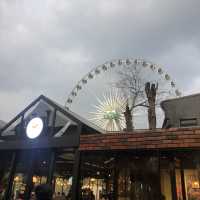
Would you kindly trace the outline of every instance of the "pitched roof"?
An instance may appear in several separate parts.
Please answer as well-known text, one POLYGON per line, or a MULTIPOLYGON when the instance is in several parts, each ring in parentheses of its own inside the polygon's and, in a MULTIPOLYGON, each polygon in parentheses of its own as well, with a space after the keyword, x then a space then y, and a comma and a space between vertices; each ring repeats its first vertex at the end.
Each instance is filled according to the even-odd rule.
POLYGON ((77 120, 87 126, 99 132, 100 133, 104 133, 105 131, 91 122, 77 114, 63 106, 56 102, 43 95, 40 96, 43 98, 43 99, 48 101, 60 108, 66 113, 64 114, 67 114, 69 118, 73 118, 77 120))
MULTIPOLYGON (((66 116, 69 120, 82 125, 82 127, 85 127, 88 131, 88 129, 95 133, 104 133, 104 131, 103 130, 87 120, 77 114, 73 112, 61 105, 47 97, 43 95, 41 95, 36 99, 23 110, 13 119, 9 122, 5 124, 2 123, 2 128, 0 125, 0 128, 2 132, 8 128, 8 127, 12 127, 12 124, 16 121, 30 109, 35 105, 42 100, 51 106, 55 108, 66 116)), ((37 110, 40 114, 41 113, 45 110, 45 105, 40 104, 37 106, 37 110)), ((60 120, 61 122, 61 119, 60 120)))

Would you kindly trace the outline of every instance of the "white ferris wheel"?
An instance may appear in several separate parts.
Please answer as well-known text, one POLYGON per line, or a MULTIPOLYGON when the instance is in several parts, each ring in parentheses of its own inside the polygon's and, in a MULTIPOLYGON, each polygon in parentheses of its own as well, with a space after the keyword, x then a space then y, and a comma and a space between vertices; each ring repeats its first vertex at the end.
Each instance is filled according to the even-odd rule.
MULTIPOLYGON (((68 96, 66 101, 65 106, 72 111, 89 120, 106 131, 122 131, 125 127, 125 121, 124 114, 127 103, 131 104, 134 99, 131 92, 131 86, 133 90, 135 82, 131 82, 131 85, 127 84, 130 78, 131 79, 137 75, 136 79, 139 79, 141 91, 144 91, 144 86, 146 82, 154 83, 158 84, 158 94, 157 100, 158 104, 165 99, 177 97, 181 95, 180 91, 177 89, 176 84, 169 74, 165 72, 164 67, 142 59, 116 59, 95 67, 79 80, 68 96)), ((134 127, 138 129, 144 129, 148 127, 147 108, 138 106, 132 111, 134 127)), ((158 127, 162 126, 163 116, 161 108, 157 105, 156 110, 158 127)), ((145 96, 140 96, 145 99, 145 96)))

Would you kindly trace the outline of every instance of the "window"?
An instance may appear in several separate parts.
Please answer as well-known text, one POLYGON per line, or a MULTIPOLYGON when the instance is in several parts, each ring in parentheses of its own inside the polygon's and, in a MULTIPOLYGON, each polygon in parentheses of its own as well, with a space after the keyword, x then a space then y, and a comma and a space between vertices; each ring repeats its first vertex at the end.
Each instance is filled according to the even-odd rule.
POLYGON ((59 152, 56 157, 54 173, 53 182, 54 187, 54 191, 55 199, 59 198, 64 195, 67 199, 71 199, 72 195, 72 188, 73 176, 74 158, 75 160, 74 155, 75 157, 73 150, 72 152, 68 151, 59 152))
POLYGON ((197 126, 197 119, 195 118, 189 118, 187 119, 180 119, 180 127, 184 127, 197 126))

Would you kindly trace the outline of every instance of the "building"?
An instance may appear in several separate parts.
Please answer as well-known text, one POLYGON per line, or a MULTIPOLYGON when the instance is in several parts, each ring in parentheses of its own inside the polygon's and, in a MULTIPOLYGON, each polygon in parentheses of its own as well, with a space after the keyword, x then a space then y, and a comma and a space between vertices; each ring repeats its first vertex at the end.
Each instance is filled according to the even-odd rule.
POLYGON ((102 133, 99 129, 92 124, 73 113, 46 97, 41 95, 1 129, 0 142, 0 187, 1 195, 4 195, 4 199, 16 199, 19 195, 23 195, 23 198, 29 199, 35 185, 42 183, 54 184, 55 192, 64 192, 69 195, 73 195, 73 199, 77 199, 77 194, 75 191, 77 187, 77 177, 79 161, 79 150, 78 152, 80 138, 80 134, 102 133), (73 185, 72 182, 72 176, 73 180, 73 185))
POLYGON ((196 200, 200 199, 200 127, 185 127, 162 129, 158 129, 154 131, 136 131, 129 133, 122 132, 118 133, 110 133, 104 134, 102 130, 90 123, 84 119, 59 105, 45 96, 40 96, 1 129, 0 144, 0 192, 4 195, 4 199, 15 199, 18 195, 23 195, 25 199, 29 199, 36 185, 42 183, 48 183, 52 185, 55 193, 64 193, 68 199, 78 200, 79 199, 90 199, 89 196, 93 196, 94 200, 110 199, 117 200, 158 200, 162 199, 169 200, 196 200))
POLYGON ((174 99, 166 100, 161 103, 161 106, 165 113, 165 119, 163 124, 163 128, 176 127, 191 127, 200 126, 200 109, 199 105, 200 99, 200 94, 196 94, 192 95, 186 96, 180 98, 174 99))

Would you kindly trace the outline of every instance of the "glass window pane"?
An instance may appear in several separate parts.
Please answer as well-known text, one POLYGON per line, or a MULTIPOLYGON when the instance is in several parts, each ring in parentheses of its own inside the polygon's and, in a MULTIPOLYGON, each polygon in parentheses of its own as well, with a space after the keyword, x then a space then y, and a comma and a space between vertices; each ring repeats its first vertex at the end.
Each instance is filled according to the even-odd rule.
POLYGON ((158 158, 149 156, 149 157, 140 156, 140 157, 136 156, 132 156, 128 158, 130 159, 124 160, 120 160, 119 172, 118 187, 118 199, 120 200, 124 199, 128 200, 137 199, 147 200, 152 199, 156 200, 160 199, 159 184, 158 162, 158 158))
POLYGON ((100 154, 96 153, 95 154, 91 153, 92 154, 83 154, 81 158, 81 199, 85 200, 92 199, 98 200, 105 199, 113 199, 113 195, 114 185, 113 186, 114 176, 115 158, 111 155, 100 154))
POLYGON ((11 168, 12 157, 13 153, 11 152, 5 152, 0 154, 0 200, 3 200, 4 195, 7 187, 8 186, 8 182, 11 168))
POLYGON ((51 151, 47 150, 36 150, 35 155, 34 162, 33 175, 32 182, 33 180, 33 185, 34 187, 40 184, 46 183, 47 181, 48 172, 49 168, 50 157, 51 155, 51 151))
POLYGON ((161 192, 162 198, 165 200, 172 200, 172 196, 171 183, 170 170, 171 166, 169 158, 166 156, 161 156, 160 159, 160 176, 161 192))
POLYGON ((30 152, 28 151, 23 151, 25 152, 21 152, 18 156, 14 178, 12 191, 12 195, 11 195, 13 199, 22 198, 24 198, 24 194, 26 185, 28 170, 30 166, 29 167, 30 159, 30 152))
POLYGON ((6 136, 15 135, 20 123, 21 123, 21 117, 18 118, 18 119, 9 126, 8 125, 8 129, 7 127, 2 133, 2 136, 6 136))
POLYGON ((161 169, 161 192, 165 199, 166 200, 172 200, 171 184, 170 175, 169 170, 163 169, 161 169))
POLYGON ((195 169, 187 169, 185 170, 184 171, 185 179, 186 191, 187 199, 190 200, 190 199, 199 200, 200 198, 200 187, 199 182, 198 171, 195 169))
POLYGON ((73 182, 72 176, 74 161, 74 153, 72 152, 61 152, 60 154, 59 152, 56 158, 54 174, 53 182, 54 188, 54 194, 55 198, 62 196, 70 199, 72 195, 72 180, 73 182))
POLYGON ((200 200, 200 159, 199 152, 192 152, 185 154, 182 158, 183 167, 184 171, 184 178, 185 182, 186 198, 188 200, 200 200))

